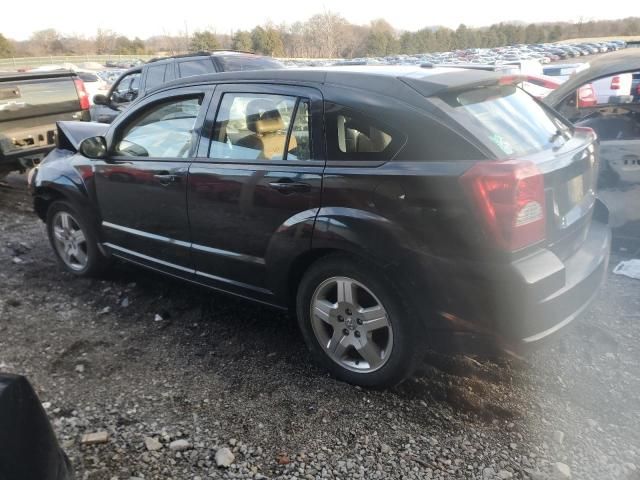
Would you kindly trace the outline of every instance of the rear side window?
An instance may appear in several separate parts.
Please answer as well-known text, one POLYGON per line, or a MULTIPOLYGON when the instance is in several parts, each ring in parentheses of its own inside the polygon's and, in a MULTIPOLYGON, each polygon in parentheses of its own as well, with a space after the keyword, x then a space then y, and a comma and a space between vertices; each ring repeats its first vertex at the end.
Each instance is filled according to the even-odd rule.
POLYGON ((327 102, 325 108, 327 123, 327 141, 329 152, 329 160, 363 160, 384 161, 391 160, 398 151, 404 141, 404 136, 378 121, 344 106, 327 102))
POLYGON ((237 71, 254 70, 277 69, 283 68, 283 65, 279 62, 270 58, 248 55, 228 55, 226 56, 220 56, 216 57, 222 68, 222 71, 237 71))
POLYGON ((166 68, 166 64, 161 64, 163 65, 158 65, 149 67, 148 70, 145 85, 145 91, 152 89, 164 83, 164 80, 166 68))
POLYGON ((569 127, 558 117, 535 101, 529 94, 512 85, 492 86, 444 95, 442 99, 455 109, 456 119, 465 126, 474 127, 474 131, 480 133, 480 141, 494 145, 494 151, 500 152, 502 158, 512 156, 523 156, 552 148, 556 139, 569 131, 569 127))
POLYGON ((293 96, 265 94, 228 94, 223 96, 217 116, 209 154, 209 158, 243 160, 307 160, 311 158, 309 100, 293 96))
POLYGON ((211 59, 207 58, 203 59, 185 61, 178 63, 179 71, 179 76, 182 78, 186 77, 211 73, 215 71, 211 59))

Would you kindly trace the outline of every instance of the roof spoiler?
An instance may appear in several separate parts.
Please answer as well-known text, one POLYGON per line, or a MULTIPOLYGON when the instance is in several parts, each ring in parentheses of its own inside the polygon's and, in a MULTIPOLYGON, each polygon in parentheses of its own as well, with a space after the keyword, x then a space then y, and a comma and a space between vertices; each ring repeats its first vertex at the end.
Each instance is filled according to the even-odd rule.
POLYGON ((481 70, 470 70, 461 69, 454 71, 448 70, 444 72, 426 76, 405 76, 399 77, 399 79, 425 97, 429 97, 439 95, 445 93, 499 85, 515 85, 527 80, 527 75, 502 75, 498 73, 481 70))

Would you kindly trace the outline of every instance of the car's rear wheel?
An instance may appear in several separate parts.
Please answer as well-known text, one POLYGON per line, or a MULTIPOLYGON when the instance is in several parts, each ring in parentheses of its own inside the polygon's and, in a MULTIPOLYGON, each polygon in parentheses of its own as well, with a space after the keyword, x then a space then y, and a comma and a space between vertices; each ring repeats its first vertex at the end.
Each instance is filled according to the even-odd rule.
POLYGON ((316 360, 338 378, 354 384, 371 387, 384 387, 398 384, 413 372, 418 355, 420 334, 418 326, 393 284, 381 270, 341 255, 333 255, 315 262, 303 277, 297 294, 297 315, 299 324, 306 342, 316 360))
POLYGON ((89 276, 98 274, 108 267, 110 263, 108 258, 103 255, 98 246, 96 232, 79 211, 66 201, 56 201, 47 209, 47 229, 50 242, 59 261, 66 270, 78 276, 89 276))

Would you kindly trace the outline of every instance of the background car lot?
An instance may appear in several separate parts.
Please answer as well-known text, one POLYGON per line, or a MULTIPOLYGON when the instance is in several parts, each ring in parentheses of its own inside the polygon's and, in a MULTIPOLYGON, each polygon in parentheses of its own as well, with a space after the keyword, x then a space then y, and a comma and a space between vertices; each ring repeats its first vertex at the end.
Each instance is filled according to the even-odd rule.
MULTIPOLYGON (((367 391, 332 380, 312 365, 293 322, 280 314, 121 265, 105 280, 85 280, 62 275, 47 247, 45 229, 32 212, 23 177, 12 175, 0 190, 0 290, 0 364, 4 369, 25 372, 36 385, 60 440, 72 460, 78 478, 290 478, 295 475, 304 478, 559 478, 566 464, 575 479, 636 479, 640 468, 640 365, 637 281, 612 275, 585 318, 564 336, 523 360, 479 354, 452 358, 431 354, 415 379, 398 388, 383 392, 367 391), (228 471, 216 468, 214 456, 220 446, 232 449, 237 457, 228 471), (79 442, 81 434, 104 430, 110 434, 107 444, 86 447, 79 442), (191 447, 181 452, 167 446, 175 439, 185 439, 191 447), (148 451, 143 438, 156 437, 162 445, 158 451, 148 451)), ((620 259, 640 255, 637 239, 616 249, 611 267, 620 259)))

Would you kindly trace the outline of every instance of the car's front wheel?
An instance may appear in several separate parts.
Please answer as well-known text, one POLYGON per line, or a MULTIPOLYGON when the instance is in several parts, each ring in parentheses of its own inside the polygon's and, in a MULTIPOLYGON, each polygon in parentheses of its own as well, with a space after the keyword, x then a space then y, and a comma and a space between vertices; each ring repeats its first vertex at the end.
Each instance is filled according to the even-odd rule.
POLYGON ((387 387, 399 383, 413 372, 420 347, 418 326, 393 284, 381 270, 342 255, 332 255, 315 263, 303 277, 297 294, 297 315, 299 324, 306 342, 316 360, 336 377, 353 384, 371 387, 387 387))
POLYGON ((55 201, 47 210, 47 229, 50 242, 60 262, 66 270, 78 276, 91 276, 99 273, 109 266, 110 262, 99 249, 97 241, 97 235, 91 225, 76 208, 66 201, 55 201))

